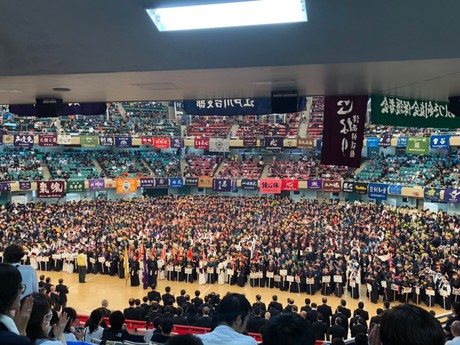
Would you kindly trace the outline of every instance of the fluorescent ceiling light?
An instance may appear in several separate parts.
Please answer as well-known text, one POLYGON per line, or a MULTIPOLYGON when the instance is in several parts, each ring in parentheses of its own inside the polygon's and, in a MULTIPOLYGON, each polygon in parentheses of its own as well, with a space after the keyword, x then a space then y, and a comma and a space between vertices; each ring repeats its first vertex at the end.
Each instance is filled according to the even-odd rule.
POLYGON ((214 4, 184 6, 178 7, 147 9, 147 12, 159 31, 169 31, 231 27, 271 24, 302 22, 307 22, 307 17, 305 0, 257 0, 253 1, 244 1, 214 4))

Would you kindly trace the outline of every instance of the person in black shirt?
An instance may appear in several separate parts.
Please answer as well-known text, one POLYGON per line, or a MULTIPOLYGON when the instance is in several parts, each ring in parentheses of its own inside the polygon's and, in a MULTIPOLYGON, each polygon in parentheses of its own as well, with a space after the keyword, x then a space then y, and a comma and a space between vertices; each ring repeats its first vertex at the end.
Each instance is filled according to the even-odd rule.
POLYGON ((312 329, 315 335, 316 340, 320 340, 322 341, 326 340, 328 328, 325 322, 323 322, 322 314, 318 314, 317 317, 317 321, 313 322, 312 325, 312 329))
POLYGON ((332 340, 336 338, 344 339, 345 335, 345 330, 341 325, 342 319, 337 317, 335 320, 335 325, 330 327, 329 326, 327 337, 328 335, 328 340, 330 339, 332 340))
POLYGON ((173 322, 171 319, 167 318, 162 320, 161 327, 162 332, 160 333, 154 333, 152 336, 151 340, 152 342, 161 343, 166 343, 171 337, 171 333, 173 326, 173 322))
POLYGON ((111 327, 104 330, 101 344, 105 345, 107 340, 112 341, 117 341, 122 342, 128 339, 129 334, 123 327, 125 321, 125 317, 121 311, 115 311, 110 315, 109 320, 111 327))

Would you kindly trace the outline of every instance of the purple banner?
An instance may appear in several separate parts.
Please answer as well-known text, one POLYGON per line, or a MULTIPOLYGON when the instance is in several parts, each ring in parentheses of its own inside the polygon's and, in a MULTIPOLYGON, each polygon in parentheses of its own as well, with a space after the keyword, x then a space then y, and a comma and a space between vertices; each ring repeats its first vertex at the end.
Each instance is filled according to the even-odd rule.
POLYGON ((386 135, 382 135, 382 136, 379 141, 379 147, 390 147, 391 145, 392 135, 390 134, 386 135))
POLYGON ((213 184, 212 189, 213 191, 222 192, 231 192, 232 187, 232 183, 231 179, 213 179, 213 184))
POLYGON ((155 184, 155 179, 153 178, 140 178, 140 187, 148 189, 149 188, 154 188, 155 184))
POLYGON ((102 146, 113 146, 114 144, 114 138, 111 136, 100 136, 99 139, 99 145, 102 146))
POLYGON ((131 148, 132 146, 132 140, 131 136, 116 136, 115 139, 115 146, 119 148, 131 148))
POLYGON ((243 146, 246 147, 257 147, 257 143, 258 139, 254 137, 243 137, 243 146))
POLYGON ((65 196, 65 181, 38 181, 37 184, 37 197, 40 198, 61 198, 65 196))
POLYGON ((315 190, 322 189, 322 180, 320 179, 311 179, 307 180, 307 188, 311 190, 315 190))
POLYGON ((460 189, 445 189, 444 192, 444 202, 453 203, 460 203, 460 189))
POLYGON ((155 186, 158 188, 167 188, 169 185, 169 179, 167 178, 155 178, 155 186))
POLYGON ((265 137, 264 140, 264 145, 266 150, 278 151, 282 149, 283 147, 283 137, 265 137))
POLYGON ((22 190, 30 190, 31 188, 31 182, 29 181, 20 181, 19 184, 19 189, 22 190))
POLYGON ((0 192, 10 192, 11 190, 11 184, 8 182, 1 182, 0 185, 0 192))
POLYGON ((88 179, 89 186, 88 190, 100 190, 105 188, 105 180, 103 179, 90 179, 89 181, 88 179))
POLYGON ((34 145, 34 135, 14 135, 14 145, 15 147, 32 148, 34 145))
POLYGON ((326 96, 324 110, 324 124, 323 131, 326 135, 323 136, 323 142, 321 158, 321 164, 328 165, 348 166, 358 168, 361 163, 361 157, 364 135, 364 129, 368 99, 368 95, 363 96, 326 96))
POLYGON ((170 148, 174 148, 178 149, 179 148, 183 148, 184 146, 184 139, 179 137, 172 137, 174 138, 170 138, 170 148))

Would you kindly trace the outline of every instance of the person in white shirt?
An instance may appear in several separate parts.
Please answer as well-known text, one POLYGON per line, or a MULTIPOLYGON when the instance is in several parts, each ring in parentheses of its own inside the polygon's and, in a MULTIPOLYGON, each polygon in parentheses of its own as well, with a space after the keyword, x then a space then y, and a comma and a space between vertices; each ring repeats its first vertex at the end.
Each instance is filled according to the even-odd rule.
POLYGON ((99 308, 92 311, 90 317, 88 321, 88 326, 84 328, 83 334, 84 336, 83 341, 87 342, 91 342, 92 339, 101 339, 103 334, 104 328, 100 326, 101 323, 103 319, 104 315, 101 308, 99 308))
POLYGON ((17 244, 12 244, 6 248, 4 254, 4 260, 18 269, 21 274, 22 278, 22 283, 26 286, 25 290, 22 294, 22 297, 29 295, 33 293, 39 292, 38 287, 38 281, 37 274, 35 270, 32 266, 28 265, 21 265, 20 263, 25 254, 22 246, 17 244))
POLYGON ((219 306, 218 317, 220 324, 210 333, 197 335, 205 345, 226 345, 230 344, 235 345, 256 345, 257 343, 254 338, 242 334, 246 329, 247 324, 251 307, 249 302, 244 295, 235 293, 230 293, 223 298, 219 306))

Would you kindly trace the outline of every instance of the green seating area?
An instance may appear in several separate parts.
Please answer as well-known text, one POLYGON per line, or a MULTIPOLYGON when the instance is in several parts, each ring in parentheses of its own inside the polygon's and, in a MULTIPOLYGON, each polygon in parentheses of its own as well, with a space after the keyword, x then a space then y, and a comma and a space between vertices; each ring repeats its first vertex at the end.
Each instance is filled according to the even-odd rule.
POLYGON ((69 151, 71 152, 53 153, 47 153, 43 156, 52 178, 55 179, 78 180, 85 179, 98 178, 100 175, 92 159, 95 154, 83 151, 69 151))
POLYGON ((153 173, 152 177, 181 177, 180 165, 180 161, 178 157, 172 154, 158 152, 147 151, 140 154, 153 173))
POLYGON ((0 181, 31 181, 43 179, 43 175, 41 165, 41 159, 34 153, 30 151, 26 151, 22 152, 0 152, 0 181))
POLYGON ((127 177, 139 177, 143 176, 145 177, 150 175, 150 171, 142 162, 141 152, 127 151, 114 152, 102 151, 95 152, 96 159, 102 168, 104 177, 108 178, 127 177))

